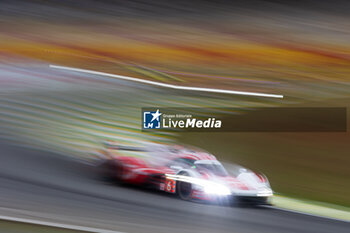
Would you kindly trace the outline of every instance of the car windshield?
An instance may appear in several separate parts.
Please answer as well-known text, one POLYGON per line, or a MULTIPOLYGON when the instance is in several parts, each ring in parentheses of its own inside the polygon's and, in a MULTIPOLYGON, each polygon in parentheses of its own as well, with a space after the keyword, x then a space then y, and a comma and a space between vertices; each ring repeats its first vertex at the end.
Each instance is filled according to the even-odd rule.
POLYGON ((199 171, 208 171, 213 174, 219 176, 227 176, 228 174, 224 167, 218 162, 196 162, 195 165, 195 169, 197 169, 199 171))
POLYGON ((178 158, 174 160, 169 163, 168 164, 169 168, 171 166, 180 166, 186 168, 186 167, 190 167, 194 165, 195 160, 186 158, 178 158))

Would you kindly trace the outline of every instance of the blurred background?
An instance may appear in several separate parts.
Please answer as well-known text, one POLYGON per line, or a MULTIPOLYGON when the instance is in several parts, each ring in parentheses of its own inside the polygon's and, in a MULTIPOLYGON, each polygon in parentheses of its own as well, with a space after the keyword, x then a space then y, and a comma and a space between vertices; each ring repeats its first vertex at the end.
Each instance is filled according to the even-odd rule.
POLYGON ((350 3, 344 0, 331 2, 311 0, 301 1, 264 0, 232 1, 179 1, 133 0, 129 1, 105 0, 96 1, 54 0, 1 0, 0 5, 0 137, 4 141, 53 152, 86 162, 93 162, 98 156, 97 152, 103 140, 116 140, 129 146, 153 142, 179 142, 201 147, 216 155, 219 160, 236 163, 262 172, 267 175, 273 188, 277 193, 292 197, 350 206, 349 165, 350 138, 349 133, 153 133, 141 132, 141 107, 286 107, 290 106, 325 107, 348 107, 350 102, 350 14, 350 3), (282 99, 186 92, 148 86, 101 76, 51 69, 49 64, 88 69, 177 85, 218 88, 233 90, 259 92, 285 95, 282 99))

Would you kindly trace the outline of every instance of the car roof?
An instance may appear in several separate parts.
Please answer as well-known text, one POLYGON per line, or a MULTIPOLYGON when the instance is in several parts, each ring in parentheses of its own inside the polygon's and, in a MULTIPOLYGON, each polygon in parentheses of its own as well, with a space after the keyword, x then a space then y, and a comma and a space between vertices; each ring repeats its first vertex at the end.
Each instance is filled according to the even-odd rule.
POLYGON ((188 159, 192 159, 198 161, 207 160, 205 161, 212 160, 216 160, 216 157, 213 155, 209 153, 201 151, 187 150, 183 150, 179 152, 179 157, 187 158, 188 159))
POLYGON ((221 163, 217 160, 198 160, 194 162, 196 163, 194 164, 212 164, 221 165, 221 163))

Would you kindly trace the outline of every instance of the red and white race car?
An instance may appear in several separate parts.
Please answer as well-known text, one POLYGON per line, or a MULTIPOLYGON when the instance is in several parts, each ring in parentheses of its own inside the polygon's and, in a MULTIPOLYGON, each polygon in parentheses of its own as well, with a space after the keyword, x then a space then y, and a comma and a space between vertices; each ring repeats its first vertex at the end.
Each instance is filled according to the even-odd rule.
POLYGON ((133 184, 153 188, 170 193, 178 195, 182 200, 195 200, 218 201, 228 203, 240 203, 244 202, 256 204, 269 204, 269 199, 273 194, 268 181, 264 175, 255 173, 245 168, 235 165, 228 165, 230 169, 225 169, 223 165, 213 155, 201 150, 175 145, 171 145, 153 144, 149 146, 141 147, 121 146, 110 142, 105 144, 105 148, 102 153, 104 158, 100 166, 105 177, 121 183, 133 184), (131 153, 139 153, 139 156, 127 155, 131 153))

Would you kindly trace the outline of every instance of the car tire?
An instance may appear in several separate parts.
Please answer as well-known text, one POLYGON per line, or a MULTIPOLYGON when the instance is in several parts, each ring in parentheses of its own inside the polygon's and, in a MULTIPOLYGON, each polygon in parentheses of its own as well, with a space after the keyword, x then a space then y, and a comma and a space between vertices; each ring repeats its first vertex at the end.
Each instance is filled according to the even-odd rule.
POLYGON ((107 160, 105 161, 99 165, 100 175, 104 181, 116 183, 121 183, 122 179, 122 166, 115 160, 107 160))
MULTIPOLYGON (((192 184, 187 182, 179 181, 177 181, 176 186, 176 192, 178 195, 182 200, 190 201, 192 198, 192 184)), ((186 172, 181 172, 183 173, 179 173, 179 175, 189 176, 190 175, 186 172)))

